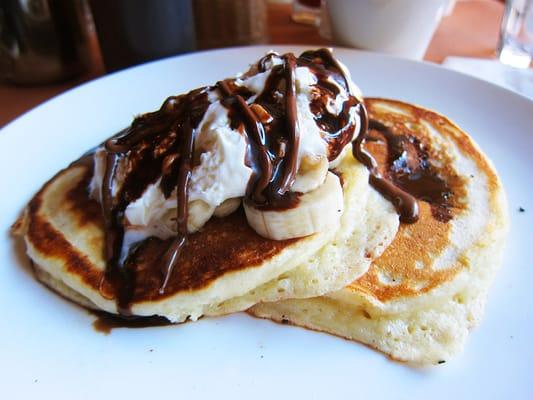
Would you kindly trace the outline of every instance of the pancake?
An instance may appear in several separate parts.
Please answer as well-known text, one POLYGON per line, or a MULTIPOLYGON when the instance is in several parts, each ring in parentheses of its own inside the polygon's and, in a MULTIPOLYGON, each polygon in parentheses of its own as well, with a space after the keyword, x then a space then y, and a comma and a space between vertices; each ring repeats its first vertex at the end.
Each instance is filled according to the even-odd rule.
POLYGON ((381 201, 369 208, 368 171, 344 150, 366 125, 366 114, 360 93, 346 69, 327 48, 307 51, 299 56, 269 52, 243 74, 166 99, 158 110, 137 116, 130 125, 95 148, 93 152, 57 174, 34 196, 13 231, 25 239, 28 254, 35 265, 37 278, 70 299, 86 306, 129 317, 160 315, 174 322, 242 310, 260 301, 273 301, 296 297, 314 297, 340 289, 366 271, 372 259, 393 239, 399 220, 389 202, 381 201), (364 221, 368 213, 378 214, 379 226, 364 227, 364 221), (347 243, 352 243, 358 254, 346 254, 347 243), (374 246, 366 246, 367 236, 374 246), (338 178, 331 170, 336 167, 338 178))
MULTIPOLYGON (((254 315, 330 333, 364 343, 385 353, 393 359, 422 365, 440 363, 462 351, 469 330, 477 324, 481 318, 488 289, 499 264, 508 224, 506 199, 502 185, 491 163, 468 135, 446 117, 417 106, 397 101, 381 99, 365 99, 370 118, 399 136, 414 138, 411 142, 418 141, 432 167, 448 188, 447 204, 432 202, 431 193, 416 192, 420 209, 420 219, 414 223, 402 223, 395 239, 380 257, 374 261, 366 274, 341 290, 320 297, 259 304, 248 311, 254 315)), ((365 147, 375 157, 384 175, 391 168, 388 148, 379 141, 367 140, 365 147)), ((368 137, 381 134, 371 130, 368 137)), ((409 192, 408 182, 402 187, 409 192)), ((426 189, 431 190, 431 185, 426 181, 426 189)))
MULTIPOLYGON (((368 171, 348 155, 338 168, 342 177, 346 208, 343 216, 339 235, 333 230, 302 238, 278 241, 263 238, 249 227, 242 209, 224 218, 212 218, 201 231, 190 235, 178 267, 174 271, 164 294, 160 294, 161 272, 159 253, 169 242, 152 237, 137 248, 127 261, 135 272, 135 288, 131 304, 131 313, 135 316, 163 316, 173 322, 194 320, 205 314, 222 314, 232 311, 242 310, 263 299, 277 300, 295 296, 310 297, 341 288, 367 270, 373 254, 377 254, 394 237, 398 224, 397 216, 388 202, 383 201, 371 211, 380 215, 384 222, 371 232, 375 245, 361 250, 346 263, 342 258, 346 256, 334 250, 337 244, 353 236, 363 243, 359 221, 365 215, 366 199, 370 189, 367 183, 368 171), (243 296, 247 299, 233 302, 230 306, 221 304, 233 298, 243 296), (330 242, 330 250, 321 252, 320 258, 313 255, 330 242), (320 262, 322 257, 328 257, 328 263, 320 262), (278 290, 283 284, 285 292, 278 290), (252 291, 261 286, 256 294, 252 291), (335 269, 328 265, 339 265, 335 269)), ((115 292, 105 276, 103 221, 99 204, 89 197, 87 188, 92 175, 92 160, 87 158, 73 164, 56 175, 37 193, 13 228, 14 232, 24 238, 28 254, 35 266, 37 279, 78 304, 118 314, 115 292)))
POLYGON ((360 277, 367 271, 372 261, 379 256, 395 237, 399 224, 398 217, 392 205, 368 185, 368 171, 347 152, 345 159, 335 170, 344 183, 344 211, 341 221, 341 226, 331 241, 312 256, 292 269, 246 293, 223 302, 207 310, 205 315, 219 315, 246 309, 259 302, 269 302, 293 298, 308 298, 310 293, 324 294, 344 287, 346 282, 351 282, 350 276, 360 277))

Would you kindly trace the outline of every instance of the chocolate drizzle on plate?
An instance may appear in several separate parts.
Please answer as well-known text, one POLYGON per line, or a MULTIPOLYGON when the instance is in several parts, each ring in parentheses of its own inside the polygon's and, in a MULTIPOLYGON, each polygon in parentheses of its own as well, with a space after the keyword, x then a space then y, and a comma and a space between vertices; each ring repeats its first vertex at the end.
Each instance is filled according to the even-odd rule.
MULTIPOLYGON (((317 78, 316 97, 310 106, 316 123, 325 133, 323 137, 329 148, 329 159, 333 160, 361 129, 361 124, 355 123, 354 113, 363 111, 364 107, 351 91, 344 71, 327 49, 306 52, 297 58, 291 53, 282 56, 267 54, 250 70, 259 73, 266 72, 268 63, 272 63, 264 88, 253 101, 249 101, 253 94, 234 79, 218 82, 216 86, 197 89, 185 95, 168 98, 158 111, 138 116, 129 128, 105 142, 105 170, 101 190, 101 205, 105 228, 105 247, 106 273, 100 289, 103 296, 116 299, 118 312, 123 315, 131 315, 130 306, 136 291, 135 267, 129 263, 129 254, 123 254, 125 211, 128 205, 142 196, 147 187, 160 179, 160 189, 167 199, 176 189, 177 199, 176 235, 162 256, 161 283, 159 294, 163 295, 174 268, 179 268, 179 259, 188 239, 188 185, 194 165, 196 131, 210 104, 209 94, 215 94, 227 109, 231 127, 244 135, 248 143, 246 161, 253 171, 247 189, 244 201, 252 202, 256 207, 267 209, 280 209, 294 207, 298 202, 298 194, 290 191, 296 177, 301 133, 298 121, 296 74, 298 67, 307 67, 317 78), (348 92, 339 115, 331 115, 325 97, 336 98, 342 87, 348 92), (116 188, 117 176, 123 176, 123 184, 116 188), (274 64, 274 58, 279 58, 280 64, 274 64)), ((130 252, 135 253, 134 245, 130 252)))
POLYGON ((113 329, 122 328, 136 329, 154 327, 167 326, 171 324, 169 320, 163 317, 156 316, 144 317, 133 317, 119 316, 102 311, 98 311, 92 310, 91 313, 96 317, 92 324, 94 330, 107 335, 111 333, 113 329))

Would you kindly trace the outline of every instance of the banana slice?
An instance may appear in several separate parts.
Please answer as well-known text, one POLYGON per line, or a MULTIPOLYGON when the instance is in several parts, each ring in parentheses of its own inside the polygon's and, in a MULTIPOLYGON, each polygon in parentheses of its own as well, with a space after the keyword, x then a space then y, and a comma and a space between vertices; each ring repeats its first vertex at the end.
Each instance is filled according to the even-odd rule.
MULTIPOLYGON (((210 218, 214 215, 218 217, 223 217, 235 212, 240 205, 241 198, 232 198, 225 201, 216 208, 201 200, 195 200, 190 202, 188 206, 188 214, 187 227, 189 234, 200 230, 210 218)), ((155 228, 160 232, 160 236, 168 237, 176 233, 176 209, 170 209, 165 212, 161 219, 164 222, 155 228)))
POLYGON ((214 212, 214 216, 221 218, 227 216, 231 214, 239 208, 241 202, 241 198, 230 198, 221 203, 218 207, 215 208, 214 212))
POLYGON ((318 157, 304 156, 301 162, 294 182, 291 189, 292 192, 306 193, 316 189, 324 183, 328 169, 328 159, 324 156, 318 157))
POLYGON ((258 234, 269 239, 282 240, 306 236, 333 228, 338 226, 343 210, 343 191, 338 177, 331 172, 327 172, 325 182, 316 189, 300 196, 300 201, 296 207, 283 210, 260 210, 248 202, 244 202, 245 213, 249 224, 258 234))
POLYGON ((196 200, 188 203, 188 211, 187 228, 189 232, 196 232, 210 219, 214 212, 215 208, 207 203, 201 200, 196 200))

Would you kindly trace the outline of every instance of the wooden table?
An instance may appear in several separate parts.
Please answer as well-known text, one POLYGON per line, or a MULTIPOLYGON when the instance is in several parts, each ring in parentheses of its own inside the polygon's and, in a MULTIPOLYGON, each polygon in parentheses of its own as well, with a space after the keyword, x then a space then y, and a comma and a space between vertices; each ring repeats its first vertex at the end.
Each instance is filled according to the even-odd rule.
MULTIPOLYGON (((425 60, 440 63, 448 56, 461 56, 489 58, 494 57, 498 36, 499 26, 503 11, 503 4, 496 0, 459 0, 450 16, 444 18, 438 28, 425 56, 425 60)), ((72 81, 49 85, 25 87, 0 84, 0 128, 18 116, 48 99, 83 82, 94 78, 103 75, 105 72, 96 43, 92 43, 93 62, 88 73, 84 76, 72 81)), ((315 27, 296 24, 290 20, 290 6, 286 4, 269 4, 268 9, 269 35, 269 43, 274 44, 332 45, 334 44, 320 37, 315 27)))

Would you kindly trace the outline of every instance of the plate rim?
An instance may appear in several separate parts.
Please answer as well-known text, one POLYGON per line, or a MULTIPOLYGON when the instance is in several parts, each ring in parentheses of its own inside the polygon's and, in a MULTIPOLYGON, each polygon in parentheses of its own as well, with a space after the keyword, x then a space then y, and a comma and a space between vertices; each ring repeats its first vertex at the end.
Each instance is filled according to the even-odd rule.
MULTIPOLYGON (((19 123, 27 118, 31 118, 31 113, 43 106, 53 101, 62 96, 66 96, 71 95, 71 92, 82 88, 86 85, 94 84, 95 83, 108 78, 113 79, 114 75, 137 68, 141 69, 145 67, 150 64, 160 63, 164 63, 174 59, 199 54, 197 53, 190 53, 182 55, 169 57, 164 59, 154 61, 136 66, 120 71, 94 79, 72 88, 62 93, 47 100, 36 107, 23 114, 12 121, 0 130, 0 150, 1 150, 2 138, 3 136, 10 137, 14 136, 8 132, 17 133, 14 131, 18 131, 17 125, 13 123, 18 121, 19 123), (8 127, 11 129, 7 132, 3 132, 8 127), (2 135, 2 133, 6 133, 9 135, 2 135), (13 128, 12 125, 15 125, 13 128)), ((396 60, 398 59, 409 62, 410 61, 416 64, 429 64, 430 67, 437 67, 437 69, 443 69, 453 74, 457 74, 461 75, 466 76, 468 80, 473 80, 482 81, 483 85, 487 85, 498 88, 498 90, 508 94, 511 93, 511 95, 518 96, 519 99, 524 97, 507 89, 502 87, 472 76, 456 71, 450 70, 446 68, 439 65, 434 64, 427 62, 421 62, 403 59, 393 56, 382 54, 377 55, 389 59, 391 58, 396 60)), ((365 360, 369 359, 374 367, 379 366, 383 367, 385 371, 385 376, 393 371, 394 373, 398 372, 399 374, 403 376, 402 370, 395 368, 391 368, 391 362, 380 354, 372 350, 371 354, 373 355, 369 358, 367 356, 361 358, 365 360), (377 353, 378 357, 375 357, 376 353, 377 353)), ((458 357, 460 362, 449 363, 455 365, 452 369, 453 373, 460 374, 460 369, 465 365, 476 359, 466 356, 466 350, 464 355, 458 357)), ((450 371, 445 369, 440 369, 438 370, 431 370, 430 373, 434 373, 437 377, 439 385, 438 387, 441 387, 442 381, 447 379, 446 371, 450 371)), ((273 47, 275 46, 270 46, 247 46, 231 48, 230 49, 237 50, 250 49, 259 48, 264 49, 268 47, 273 47)), ((527 383, 524 378, 520 380, 521 385, 516 385, 515 390, 525 390, 528 388, 527 383)), ((351 49, 347 48, 338 48, 340 49, 352 51, 356 53, 376 55, 376 53, 351 49)), ((27 393, 31 391, 35 391, 36 389, 30 385, 26 385, 21 391, 23 393, 27 393)), ((224 52, 229 48, 224 49, 211 50, 198 53, 207 53, 224 52)), ((354 354, 363 355, 363 353, 360 353, 362 347, 366 347, 359 344, 357 344, 357 349, 354 354)), ((508 388, 510 384, 511 380, 507 379, 502 379, 505 384, 501 386, 504 388, 508 388)), ((74 319, 78 318, 83 313, 71 313, 75 315, 68 316, 68 318, 72 317, 74 319)), ((489 304, 492 304, 492 307, 500 308, 501 305, 498 305, 495 301, 490 302, 489 300, 489 304)), ((516 265, 521 265, 518 261, 514 260, 509 266, 513 266, 516 268, 516 265)), ((228 383, 223 386, 224 390, 233 387, 231 383, 228 383)), ((479 378, 479 373, 467 373, 467 376, 474 376, 479 378)), ((15 377, 15 373, 7 371, 7 377, 15 377)), ((292 47, 297 49, 304 48, 308 46, 296 45, 292 47)), ((413 395, 415 397, 423 395, 421 392, 414 392, 413 395)), ((10 263, 6 266, 12 267, 11 259, 5 259, 4 257, 4 261, 8 261, 10 263)), ((426 381, 428 384, 432 384, 432 380, 430 376, 426 381)), ((280 49, 291 46, 289 45, 277 46, 280 49)), ((87 383, 91 377, 86 378, 88 379, 82 379, 82 382, 87 383)), ((528 105, 533 102, 525 96, 528 105)), ((159 371, 160 366, 154 363, 154 367, 159 371)), ((527 321, 526 327, 530 325, 533 319, 527 321)), ((293 332, 290 336, 297 336, 300 328, 297 333, 293 332)), ((476 328, 475 334, 479 334, 481 330, 476 328)), ((501 270, 508 269, 503 263, 501 270)), ((319 341, 317 338, 316 342, 321 344, 324 342, 320 339, 319 341)), ((199 390, 199 393, 203 393, 209 389, 199 390)), ((509 248, 505 254, 505 255, 510 257, 512 255, 508 253, 509 248)), ((92 333, 89 325, 87 328, 89 334, 92 333)), ((453 382, 456 383, 458 377, 453 377, 453 382)), ((474 348, 471 343, 469 348, 467 345, 467 349, 471 349, 474 348)), ((374 375, 375 373, 371 372, 367 372, 365 375, 369 374, 374 375)), ((342 393, 341 389, 345 386, 342 386, 336 390, 338 390, 342 393)), ((494 285, 492 285, 490 291, 494 291, 494 285)), ((168 365, 168 363, 163 360, 163 365, 168 365)), ((41 285, 37 283, 32 281, 31 284, 41 285)), ((87 388, 84 384, 80 389, 87 388)), ((268 390, 263 393, 263 394, 272 392, 268 390)), ((0 254, 5 249, 0 248, 0 254)), ((5 334, 6 336, 0 335, 1 337, 6 337, 10 334, 5 334)), ((341 345, 336 342, 335 343, 336 347, 341 345)), ((147 382, 151 382, 154 380, 150 378, 147 382)), ((513 279, 519 279, 518 278, 515 274, 513 279)), ((526 137, 529 132, 525 132, 524 134, 526 137)), ((118 336, 113 339, 120 339, 120 336, 118 336)), ((240 376, 249 376, 245 373, 240 376)), ((90 390, 89 393, 94 393, 94 390, 90 390)), ((513 272, 516 273, 517 270, 513 268, 513 272)), ((521 104, 527 104, 520 100, 521 104)), ((492 338, 492 334, 486 336, 492 338)), ((84 318, 87 316, 83 315, 80 317, 84 318)), ((5 245, 9 246, 11 242, 10 242, 5 245)), ((476 379, 474 382, 481 382, 476 379)), ((375 393, 376 389, 370 392, 375 393)), ((7 149, 1 154, 5 154, 4 152, 9 150, 7 149)), ((339 343, 344 343, 344 341, 339 341, 339 343)), ((8 252, 7 257, 11 256, 8 252)), ((11 356, 7 359, 12 360, 11 356)), ((332 339, 339 340, 336 338, 330 338, 332 339)), ((57 370, 61 371, 62 367, 57 370)), ((410 382, 411 378, 406 381, 410 382)), ((240 59, 244 60, 244 56, 240 59)), ((28 362, 31 360, 26 360, 24 361, 28 362)), ((357 361, 354 365, 358 365, 357 361)), ((409 370, 409 374, 413 371, 409 370)), ((456 389, 459 387, 455 386, 454 388, 456 389)), ((107 384, 102 385, 107 387, 107 384)), ((438 392, 436 397, 439 397, 438 392)), ((505 98, 510 99, 509 96, 505 98)), ((6 172, 11 174, 8 170, 6 172)), ((312 333, 314 336, 315 334, 313 331, 312 333)), ((16 376, 17 379, 21 377, 16 376)), ((269 368, 267 367, 260 367, 263 368, 269 368)), ((27 276, 23 277, 27 279, 27 276)), ((84 334, 83 337, 87 337, 84 334)), ((274 349, 270 349, 271 352, 274 349)), ((393 366, 397 368, 397 365, 393 366)), ((4 370, 1 367, 0 370, 4 370)), ((5 385, 11 388, 11 386, 5 385)), ((130 393, 127 390, 126 393, 130 393)), ((376 58, 371 58, 374 60, 376 58)), ((508 192, 508 188, 506 187, 506 188, 508 192)), ((401 387, 406 387, 405 385, 401 387)), ((285 332, 282 334, 285 335, 285 332)), ((32 124, 35 122, 31 122, 32 124)), ((500 271, 500 273, 504 271, 500 271)), ((205 330, 205 326, 203 329, 205 330)), ((315 340, 313 337, 313 341, 315 340)), ((7 365, 5 368, 7 369, 7 365)), ((446 368, 446 366, 442 368, 446 368)), ((481 342, 477 343, 480 344, 481 342)))
POLYGON ((207 56, 220 53, 243 50, 265 49, 266 51, 279 49, 285 51, 290 51, 291 48, 298 49, 309 48, 309 49, 326 47, 334 50, 339 50, 362 55, 372 58, 383 58, 386 60, 398 61, 414 65, 423 65, 427 67, 459 75, 478 82, 496 89, 507 95, 516 96, 520 101, 525 100, 533 104, 533 100, 522 94, 514 91, 510 89, 466 73, 448 68, 440 64, 424 60, 414 60, 389 54, 341 46, 323 46, 292 44, 266 44, 263 45, 237 46, 197 51, 174 55, 131 66, 99 76, 72 87, 64 91, 45 100, 41 103, 19 115, 5 125, 0 130, 0 138, 12 129, 12 126, 18 124, 20 119, 26 118, 32 113, 37 110, 61 97, 70 95, 78 90, 88 86, 98 84, 107 80, 115 79, 117 75, 148 67, 160 63, 166 63, 170 61, 207 56))

